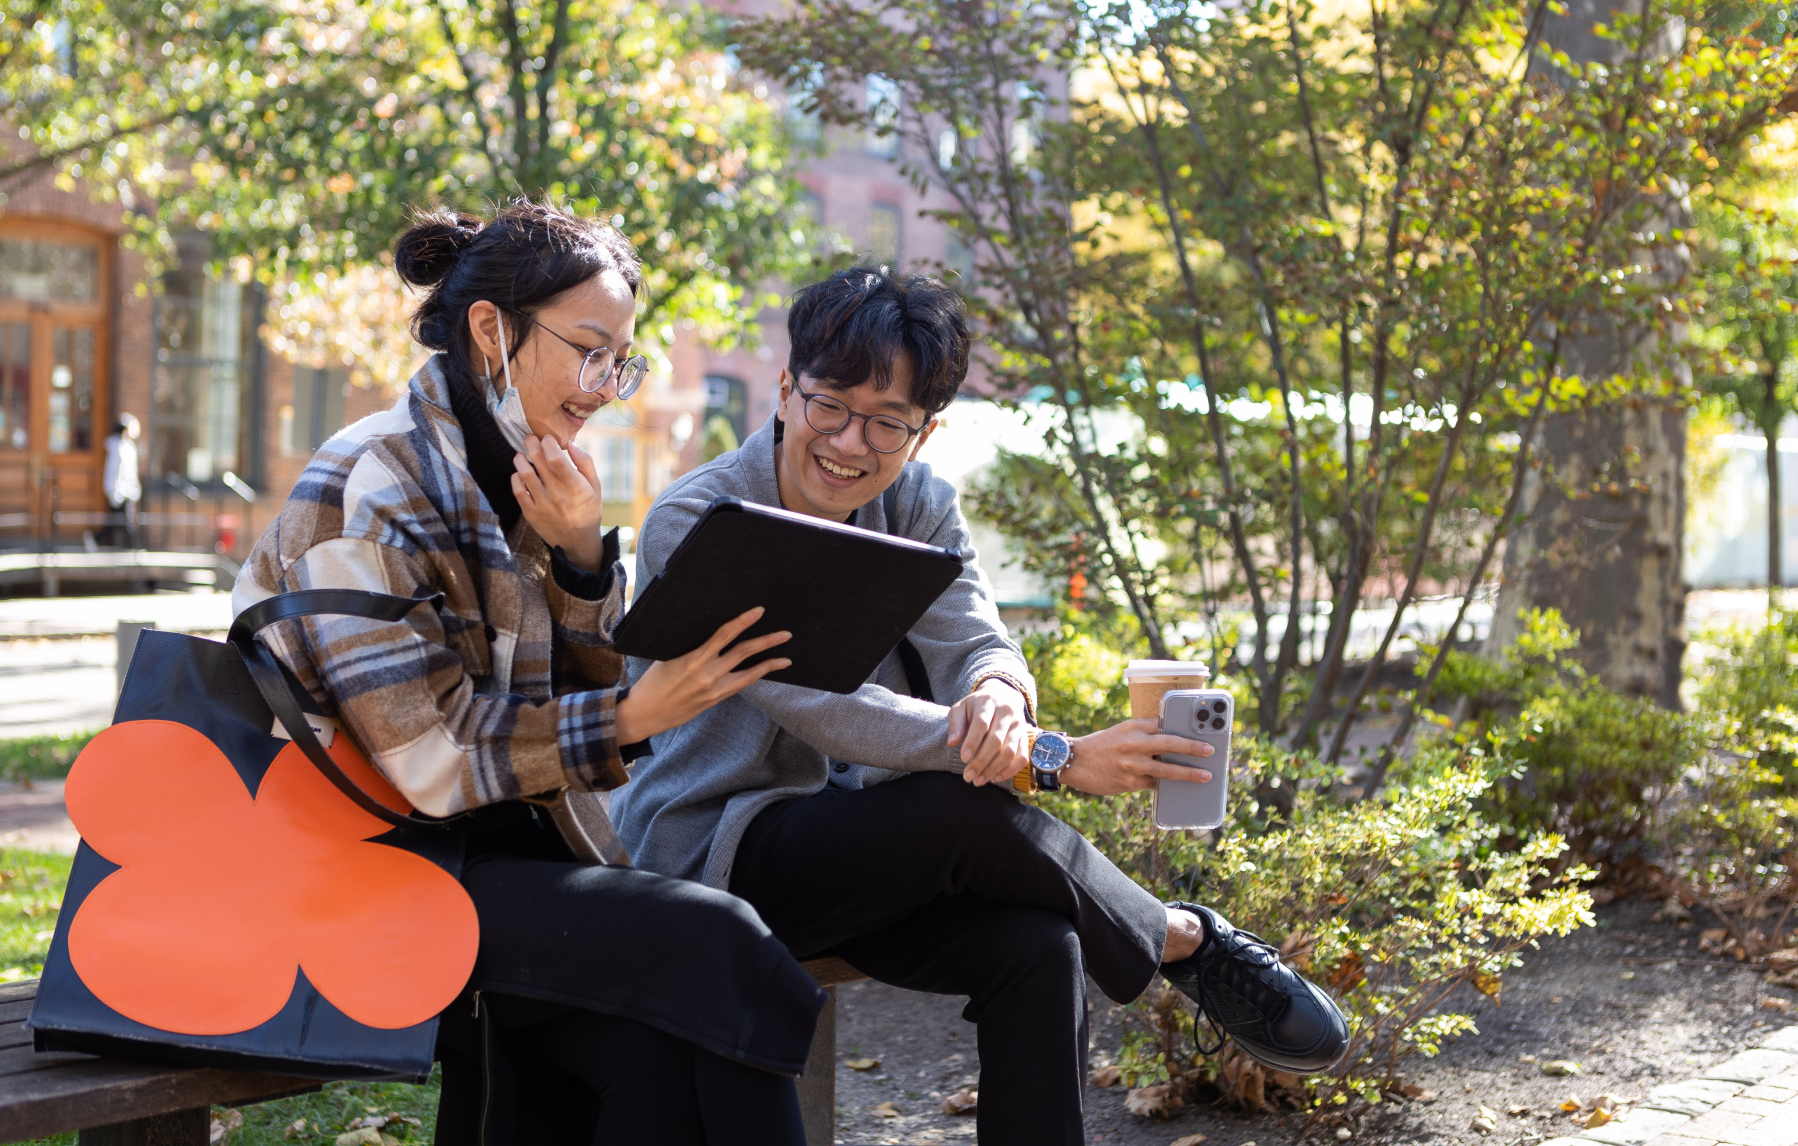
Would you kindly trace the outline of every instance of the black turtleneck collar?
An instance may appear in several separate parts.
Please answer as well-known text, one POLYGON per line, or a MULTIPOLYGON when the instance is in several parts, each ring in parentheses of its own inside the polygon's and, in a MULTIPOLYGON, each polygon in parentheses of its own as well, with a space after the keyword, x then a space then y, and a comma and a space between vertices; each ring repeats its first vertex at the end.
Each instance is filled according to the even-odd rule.
POLYGON ((516 452, 501 432, 477 387, 483 384, 462 379, 446 368, 445 372, 452 410, 463 431, 467 451, 469 472, 499 518, 504 533, 509 534, 521 515, 521 509, 510 484, 516 452))

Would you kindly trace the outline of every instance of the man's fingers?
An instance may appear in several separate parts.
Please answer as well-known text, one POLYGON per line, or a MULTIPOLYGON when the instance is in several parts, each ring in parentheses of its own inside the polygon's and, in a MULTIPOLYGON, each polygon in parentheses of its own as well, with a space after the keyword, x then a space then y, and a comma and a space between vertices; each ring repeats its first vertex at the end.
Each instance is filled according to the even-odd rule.
POLYGON ((972 766, 986 747, 991 736, 990 717, 985 713, 970 713, 967 731, 962 744, 961 757, 964 763, 972 766))
POLYGON ((765 611, 763 607, 758 606, 721 625, 710 640, 701 648, 707 651, 707 656, 716 657, 731 641, 762 617, 765 611))
POLYGON ((1213 778, 1213 774, 1209 769, 1189 767, 1156 760, 1152 760, 1141 766, 1140 773, 1154 778, 1198 782, 1208 782, 1213 778))
POLYGON ((950 707, 948 717, 948 727, 947 744, 951 747, 957 747, 961 744, 967 730, 968 718, 966 708, 962 702, 950 707))
POLYGON ((1174 754, 1203 757, 1213 755, 1215 751, 1214 747, 1207 743, 1168 734, 1158 734, 1148 738, 1142 749, 1151 755, 1174 754))

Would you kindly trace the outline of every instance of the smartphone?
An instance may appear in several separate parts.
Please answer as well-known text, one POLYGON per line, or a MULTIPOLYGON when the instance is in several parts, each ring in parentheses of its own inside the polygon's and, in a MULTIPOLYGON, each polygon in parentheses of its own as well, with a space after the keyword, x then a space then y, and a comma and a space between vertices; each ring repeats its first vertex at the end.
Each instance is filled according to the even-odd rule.
POLYGON ((1162 829, 1208 829, 1220 826, 1226 817, 1230 746, 1233 724, 1233 698, 1229 692, 1219 689, 1171 690, 1162 697, 1159 728, 1162 732, 1210 744, 1215 752, 1208 757, 1167 754, 1158 758, 1164 761, 1211 772, 1210 781, 1157 780, 1153 820, 1162 829))

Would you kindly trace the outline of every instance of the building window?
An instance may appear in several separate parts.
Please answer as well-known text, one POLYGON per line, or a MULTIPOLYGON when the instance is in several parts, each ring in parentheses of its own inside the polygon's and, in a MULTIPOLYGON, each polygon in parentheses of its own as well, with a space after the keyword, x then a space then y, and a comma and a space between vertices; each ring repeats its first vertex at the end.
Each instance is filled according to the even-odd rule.
POLYGON ((869 154, 885 158, 894 158, 898 152, 898 130, 900 122, 900 92, 896 82, 877 74, 867 76, 867 107, 869 122, 866 150, 869 154))
POLYGON ((636 439, 629 436, 605 436, 601 441, 599 474, 603 501, 615 503, 634 501, 636 497, 636 439))
POLYGON ((152 399, 149 471, 155 481, 174 474, 196 484, 218 480, 228 471, 255 482, 254 411, 260 364, 258 334, 263 298, 259 286, 205 273, 201 257, 183 257, 181 268, 169 274, 156 312, 157 346, 152 399))
POLYGON ((702 424, 709 424, 712 418, 722 416, 730 425, 736 443, 740 444, 748 436, 748 415, 745 383, 736 378, 722 375, 707 375, 704 380, 706 392, 706 410, 702 424))
POLYGON ((946 238, 943 262, 951 280, 950 285, 964 294, 972 291, 975 286, 975 251, 958 236, 952 233, 946 238))
POLYGON ((0 237, 0 299, 91 303, 97 300, 99 272, 99 251, 95 245, 28 238, 0 237))
POLYGON ((29 448, 30 425, 30 404, 31 324, 26 322, 0 323, 0 450, 24 451, 29 448))
POLYGON ((54 453, 86 452, 94 449, 94 330, 88 327, 59 327, 52 330, 53 355, 49 399, 49 452, 54 453))
POLYGON ((868 233, 868 244, 870 256, 874 261, 890 265, 897 272, 901 259, 901 226, 900 209, 895 205, 877 203, 870 206, 868 233))
POLYGON ((348 370, 343 368, 294 367, 294 399, 292 405, 281 411, 282 452, 290 456, 298 456, 315 450, 343 427, 344 405, 350 383, 348 370))

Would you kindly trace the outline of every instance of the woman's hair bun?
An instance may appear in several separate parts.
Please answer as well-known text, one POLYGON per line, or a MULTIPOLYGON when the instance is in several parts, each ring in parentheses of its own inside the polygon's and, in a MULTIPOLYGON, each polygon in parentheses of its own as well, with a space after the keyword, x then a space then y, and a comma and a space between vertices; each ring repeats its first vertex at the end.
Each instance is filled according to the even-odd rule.
POLYGON ((396 269, 403 281, 418 287, 431 287, 445 279, 453 269, 461 255, 479 234, 483 222, 478 216, 444 210, 417 213, 412 224, 396 241, 394 251, 396 269))

